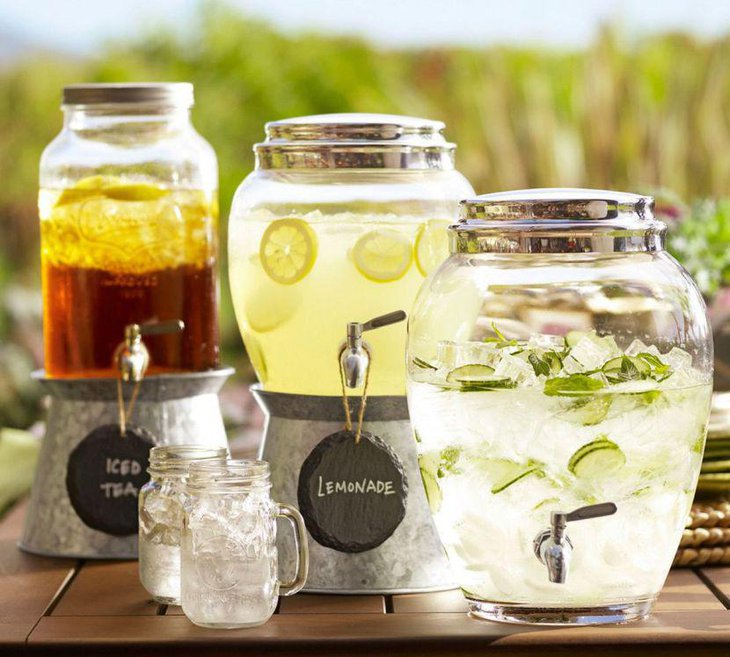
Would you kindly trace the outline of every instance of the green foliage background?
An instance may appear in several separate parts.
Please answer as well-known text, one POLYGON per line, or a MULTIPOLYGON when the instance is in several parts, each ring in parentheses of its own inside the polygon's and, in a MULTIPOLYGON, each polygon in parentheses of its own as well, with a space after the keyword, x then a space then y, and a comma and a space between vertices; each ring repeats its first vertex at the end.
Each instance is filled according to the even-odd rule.
MULTIPOLYGON (((252 144, 262 138, 266 120, 315 113, 358 111, 412 114, 446 121, 448 138, 459 144, 457 164, 480 192, 523 187, 586 186, 636 190, 669 188, 687 201, 728 195, 730 175, 730 36, 707 42, 682 34, 654 36, 626 44, 617 28, 605 28, 591 47, 578 53, 527 47, 439 48, 415 50, 381 50, 359 40, 314 35, 285 36, 218 3, 203 3, 194 28, 179 34, 164 26, 153 26, 136 40, 111 44, 93 58, 77 59, 43 53, 0 70, 0 337, 0 424, 24 425, 35 417, 36 411, 24 411, 33 395, 27 388, 27 372, 39 358, 39 311, 36 290, 38 285, 37 166, 42 149, 60 129, 59 92, 64 84, 85 81, 190 80, 196 85, 194 123, 219 154, 223 228, 234 189, 253 167, 252 144)), ((241 365, 242 349, 231 310, 223 270, 223 338, 229 361, 241 365)), ((719 227, 715 233, 724 235, 729 228, 719 227)))

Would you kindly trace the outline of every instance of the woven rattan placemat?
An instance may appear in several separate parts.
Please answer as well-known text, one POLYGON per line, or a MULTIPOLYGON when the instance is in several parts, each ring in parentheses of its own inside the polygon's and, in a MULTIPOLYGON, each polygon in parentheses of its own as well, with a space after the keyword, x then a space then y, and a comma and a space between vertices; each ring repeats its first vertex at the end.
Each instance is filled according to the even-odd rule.
POLYGON ((698 501, 693 505, 672 567, 686 567, 730 564, 730 500, 724 499, 713 501, 698 501))

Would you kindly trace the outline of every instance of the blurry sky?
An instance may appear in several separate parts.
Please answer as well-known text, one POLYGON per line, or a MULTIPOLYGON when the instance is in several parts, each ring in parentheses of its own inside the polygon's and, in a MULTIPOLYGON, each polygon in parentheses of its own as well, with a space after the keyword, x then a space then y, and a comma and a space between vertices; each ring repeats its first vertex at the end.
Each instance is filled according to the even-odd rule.
MULTIPOLYGON (((361 35, 387 47, 460 43, 475 45, 499 42, 530 42, 557 46, 576 47, 589 43, 601 22, 614 21, 624 26, 627 36, 634 38, 648 31, 683 30, 710 37, 730 31, 730 0, 225 0, 226 4, 238 7, 250 15, 266 19, 284 31, 310 30, 361 35)), ((183 29, 193 21, 202 3, 197 0, 0 0, 0 43, 0 51, 11 49, 17 42, 18 48, 43 47, 87 54, 106 39, 134 34, 143 25, 148 28, 157 22, 172 23, 183 29)))

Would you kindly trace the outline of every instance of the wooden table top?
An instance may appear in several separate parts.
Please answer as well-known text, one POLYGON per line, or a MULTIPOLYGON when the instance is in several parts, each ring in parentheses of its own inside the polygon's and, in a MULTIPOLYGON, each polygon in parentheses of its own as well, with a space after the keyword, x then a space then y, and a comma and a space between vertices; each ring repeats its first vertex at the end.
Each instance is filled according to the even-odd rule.
POLYGON ((730 655, 730 567, 672 571, 650 620, 618 626, 571 628, 542 628, 491 623, 468 617, 460 592, 383 596, 332 596, 303 594, 281 599, 276 614, 262 627, 244 630, 212 630, 195 627, 182 614, 180 608, 154 604, 139 583, 136 561, 89 561, 31 556, 16 548, 25 506, 19 504, 0 524, 0 655, 30 654, 53 655, 144 655, 184 657, 191 655, 371 655, 384 652, 396 655, 583 655, 589 646, 592 657, 607 655, 730 655))

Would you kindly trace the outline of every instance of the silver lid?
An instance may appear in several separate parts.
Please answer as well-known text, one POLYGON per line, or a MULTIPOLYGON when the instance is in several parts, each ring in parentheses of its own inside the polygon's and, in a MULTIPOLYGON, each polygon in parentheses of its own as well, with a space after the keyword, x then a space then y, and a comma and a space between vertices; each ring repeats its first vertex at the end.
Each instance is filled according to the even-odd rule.
POLYGON ((452 169, 455 145, 446 141, 443 135, 444 126, 442 122, 405 116, 378 114, 349 113, 319 115, 291 118, 266 124, 266 140, 254 146, 258 167, 265 169, 360 169, 452 169))
POLYGON ((458 252, 559 253, 617 252, 630 251, 653 251, 662 249, 666 226, 653 216, 654 199, 648 196, 605 190, 557 188, 519 190, 485 195, 461 201, 459 223, 450 227, 455 234, 451 247, 458 252))
POLYGON ((190 107, 194 104, 193 84, 185 82, 174 83, 105 83, 75 84, 64 87, 62 105, 130 104, 155 104, 179 107, 190 107))

